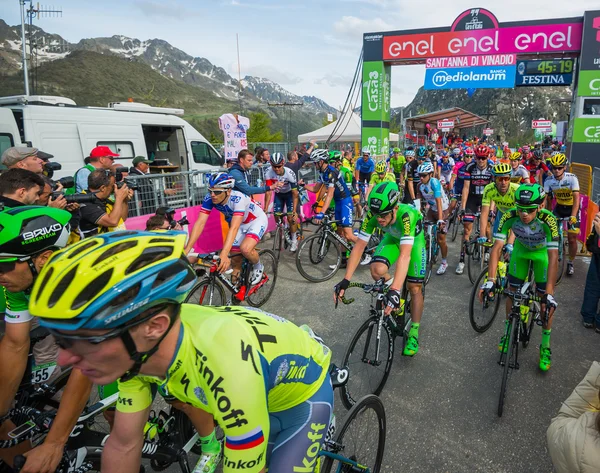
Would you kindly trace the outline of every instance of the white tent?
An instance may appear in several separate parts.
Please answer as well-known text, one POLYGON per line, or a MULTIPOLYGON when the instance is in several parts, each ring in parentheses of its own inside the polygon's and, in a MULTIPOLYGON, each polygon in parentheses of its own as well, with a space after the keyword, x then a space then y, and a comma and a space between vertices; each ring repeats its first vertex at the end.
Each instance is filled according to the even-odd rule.
MULTIPOLYGON (((350 112, 343 115, 337 120, 321 128, 311 132, 300 135, 298 135, 298 142, 307 142, 313 140, 320 142, 324 142, 328 140, 331 142, 361 142, 361 119, 355 112, 350 112), (335 135, 329 139, 333 131, 335 130, 335 135)), ((398 142, 399 138, 398 134, 390 133, 390 142, 398 142)))

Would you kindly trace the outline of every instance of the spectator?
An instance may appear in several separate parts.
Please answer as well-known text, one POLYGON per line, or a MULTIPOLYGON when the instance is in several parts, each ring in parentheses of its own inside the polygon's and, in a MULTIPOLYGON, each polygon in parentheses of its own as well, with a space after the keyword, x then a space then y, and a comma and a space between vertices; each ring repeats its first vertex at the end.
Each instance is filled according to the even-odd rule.
POLYGON ((114 162, 114 158, 119 156, 119 154, 113 153, 108 146, 98 146, 91 150, 89 158, 90 163, 77 170, 74 176, 76 184, 76 192, 80 193, 81 192, 88 189, 88 176, 94 171, 98 169, 105 169, 110 170, 114 162))
POLYGON ((261 149, 260 154, 257 155, 256 164, 261 165, 265 165, 269 164, 270 160, 270 153, 268 149, 262 148, 261 149))
POLYGON ((61 194, 56 197, 56 199, 51 198, 53 191, 54 184, 52 180, 46 176, 42 175, 41 176, 44 182, 44 186, 37 199, 36 205, 44 206, 48 206, 61 209, 65 209, 67 206, 67 202, 63 195, 61 194))
POLYGON ((553 418, 547 432, 548 448, 556 473, 592 473, 600 471, 600 408, 600 363, 594 361, 585 377, 579 384, 563 404, 557 416, 553 418))
POLYGON ((251 196, 255 194, 263 194, 280 187, 284 184, 279 181, 269 186, 251 186, 248 181, 248 171, 252 167, 253 161, 252 153, 245 148, 238 153, 238 162, 233 164, 229 170, 229 174, 235 179, 235 185, 234 189, 239 191, 248 196, 251 196))
POLYGON ((170 230, 170 224, 166 219, 164 215, 155 214, 148 219, 146 223, 146 231, 163 230, 170 230))
POLYGON ((0 203, 4 205, 4 208, 12 208, 27 205, 35 205, 40 196, 44 188, 45 183, 42 177, 34 172, 25 169, 17 168, 13 168, 3 173, 0 179, 0 203))
POLYGON ((256 146, 254 150, 254 162, 258 164, 261 158, 264 148, 259 146, 256 146))
MULTIPOLYGON (((151 209, 154 209, 156 205, 154 196, 156 195, 152 183, 149 179, 135 179, 135 183, 137 187, 137 197, 138 201, 137 203, 140 208, 142 214, 147 214, 151 212, 151 209)), ((129 176, 146 176, 149 172, 149 164, 152 162, 141 156, 136 156, 132 162, 133 165, 130 169, 129 176)))
POLYGON ((81 219, 79 227, 82 239, 102 233, 124 229, 124 221, 126 220, 128 211, 128 203, 132 196, 133 191, 129 190, 124 182, 119 189, 115 184, 115 177, 110 171, 101 169, 91 172, 88 178, 88 184, 89 192, 95 194, 95 200, 91 203, 84 203, 80 204, 81 219), (109 198, 113 192, 115 197, 114 201, 109 198))
POLYGON ((32 147, 12 147, 5 150, 1 157, 1 161, 7 168, 11 169, 18 168, 28 170, 37 174, 41 174, 43 171, 44 162, 53 156, 49 154, 32 147))
POLYGON ((587 328, 593 328, 595 322, 595 331, 600 334, 600 314, 598 311, 598 305, 600 301, 600 211, 594 216, 592 231, 587 241, 587 248, 591 255, 591 260, 587 275, 581 310, 581 314, 583 318, 583 325, 587 328))
POLYGON ((284 166, 290 169, 294 172, 298 181, 300 178, 299 174, 299 170, 310 158, 310 154, 314 148, 315 143, 311 141, 311 145, 308 150, 306 150, 299 155, 297 151, 291 151, 287 153, 287 162, 284 166))

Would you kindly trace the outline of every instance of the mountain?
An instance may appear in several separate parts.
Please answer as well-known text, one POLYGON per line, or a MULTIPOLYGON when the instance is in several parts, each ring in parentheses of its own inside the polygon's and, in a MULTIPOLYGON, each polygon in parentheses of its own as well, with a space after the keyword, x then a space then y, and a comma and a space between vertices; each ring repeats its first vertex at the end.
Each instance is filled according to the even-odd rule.
MULTIPOLYGON (((454 107, 459 107, 490 120, 490 127, 494 129, 494 134, 501 136, 502 140, 510 140, 511 144, 533 139, 533 130, 531 130, 531 121, 542 118, 552 120, 555 124, 557 121, 568 120, 570 109, 571 89, 567 87, 520 87, 513 89, 478 89, 470 98, 465 90, 449 90, 431 91, 420 88, 414 99, 404 110, 404 118, 421 114, 454 107), (568 98, 567 102, 561 101, 568 98)), ((400 115, 396 114, 392 119, 392 125, 399 126, 400 115)), ((481 134, 481 128, 466 132, 481 134)))

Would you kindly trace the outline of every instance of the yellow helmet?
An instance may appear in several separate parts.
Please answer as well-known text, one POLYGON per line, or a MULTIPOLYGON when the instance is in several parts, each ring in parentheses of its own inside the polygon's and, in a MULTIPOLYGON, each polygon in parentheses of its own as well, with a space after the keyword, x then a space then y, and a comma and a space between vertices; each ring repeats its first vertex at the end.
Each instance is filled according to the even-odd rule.
POLYGON ((510 164, 501 162, 497 164, 496 164, 493 169, 493 174, 495 177, 502 176, 510 176, 512 168, 511 168, 510 164))
POLYGON ((565 155, 566 154, 560 153, 553 155, 550 159, 550 164, 554 167, 559 167, 566 166, 567 162, 567 159, 565 155))
POLYGON ((378 173, 384 173, 386 172, 387 166, 385 162, 381 161, 382 162, 378 162, 375 167, 375 172, 378 173))
POLYGON ((30 313, 41 318, 41 324, 47 328, 68 331, 83 329, 101 329, 126 327, 140 314, 155 306, 182 303, 196 280, 196 276, 183 253, 187 236, 184 232, 167 231, 163 232, 120 231, 100 235, 86 239, 54 254, 45 265, 37 278, 32 291, 29 307, 30 313))
POLYGON ((522 156, 522 154, 520 152, 516 151, 510 155, 510 160, 520 160, 522 156))

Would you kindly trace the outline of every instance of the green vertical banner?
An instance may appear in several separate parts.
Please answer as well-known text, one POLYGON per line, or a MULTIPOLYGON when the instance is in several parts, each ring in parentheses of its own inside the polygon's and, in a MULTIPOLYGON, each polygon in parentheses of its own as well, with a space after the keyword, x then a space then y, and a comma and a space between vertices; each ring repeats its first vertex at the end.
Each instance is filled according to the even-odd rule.
POLYGON ((362 88, 362 128, 361 135, 362 147, 368 147, 372 155, 388 157, 389 151, 390 92, 391 65, 387 65, 382 61, 365 61, 363 65, 362 88))

